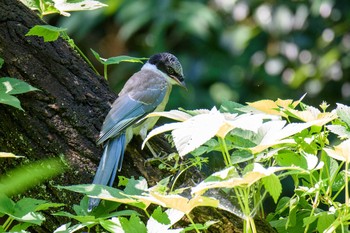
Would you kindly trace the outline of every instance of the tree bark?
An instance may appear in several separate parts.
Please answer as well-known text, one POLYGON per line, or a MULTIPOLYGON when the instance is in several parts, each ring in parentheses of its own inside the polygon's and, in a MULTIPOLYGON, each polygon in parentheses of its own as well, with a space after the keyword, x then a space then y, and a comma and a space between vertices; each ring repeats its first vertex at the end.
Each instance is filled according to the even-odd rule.
MULTIPOLYGON (((110 91, 106 82, 103 78, 95 74, 77 53, 61 38, 56 41, 44 43, 42 38, 32 36, 26 37, 25 34, 35 25, 45 24, 36 14, 16 0, 0 0, 0 56, 6 62, 0 70, 0 77, 13 77, 23 80, 42 91, 32 92, 18 96, 25 111, 21 111, 7 105, 0 105, 0 151, 6 151, 25 156, 28 160, 33 161, 63 155, 71 168, 61 176, 57 177, 51 182, 39 187, 34 188, 26 194, 36 198, 62 203, 72 206, 80 201, 81 196, 71 192, 58 191, 52 184, 65 185, 91 183, 103 149, 95 144, 104 118, 116 96, 110 91)), ((150 185, 154 185, 163 175, 161 171, 144 162, 151 155, 140 150, 141 140, 136 138, 128 146, 121 174, 128 177, 133 176, 142 176, 146 178, 150 185)), ((195 212, 195 220, 207 220, 211 218, 220 219, 220 223, 209 232, 241 232, 241 221, 238 217, 210 208, 197 208, 195 212)), ((61 219, 48 215, 44 225, 34 230, 38 232, 51 232, 59 226, 67 222, 67 219, 61 219)), ((19 161, 2 159, 0 170, 1 174, 18 165, 19 161)), ((169 148, 159 139, 152 142, 169 152, 169 148)), ((259 230, 259 232, 271 232, 271 228, 267 230, 259 230)), ((261 223, 266 227, 266 223, 261 223)))

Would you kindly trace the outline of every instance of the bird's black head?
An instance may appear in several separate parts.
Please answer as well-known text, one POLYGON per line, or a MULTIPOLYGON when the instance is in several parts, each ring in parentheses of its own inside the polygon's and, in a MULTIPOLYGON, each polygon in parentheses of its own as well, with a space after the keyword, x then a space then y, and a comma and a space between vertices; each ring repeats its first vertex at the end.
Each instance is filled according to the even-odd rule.
POLYGON ((182 67, 180 63, 177 58, 173 55, 169 53, 159 53, 159 54, 152 55, 148 61, 151 64, 155 65, 159 70, 168 75, 171 79, 175 80, 178 85, 185 87, 184 78, 182 67))

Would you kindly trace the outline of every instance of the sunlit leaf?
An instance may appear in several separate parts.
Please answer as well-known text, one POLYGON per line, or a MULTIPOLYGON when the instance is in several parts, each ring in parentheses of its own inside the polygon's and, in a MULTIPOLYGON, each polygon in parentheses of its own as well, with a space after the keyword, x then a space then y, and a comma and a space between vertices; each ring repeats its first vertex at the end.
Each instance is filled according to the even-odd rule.
POLYGON ((121 190, 107 186, 94 184, 80 184, 82 185, 62 186, 57 186, 57 188, 61 188, 76 192, 85 194, 89 196, 90 197, 102 199, 132 205, 137 207, 143 209, 147 208, 150 203, 151 205, 151 202, 143 202, 141 203, 136 199, 132 197, 132 194, 127 194, 125 193, 121 190))
POLYGON ((110 232, 122 233, 126 233, 126 231, 124 231, 121 225, 119 218, 113 217, 113 218, 106 220, 102 220, 100 221, 100 225, 106 230, 110 232))
POLYGON ((68 224, 64 224, 57 228, 54 232, 55 233, 66 233, 77 232, 77 231, 82 229, 88 226, 89 226, 90 223, 82 223, 71 226, 71 223, 66 223, 68 224))
POLYGON ((350 138, 350 131, 348 129, 341 125, 328 125, 326 126, 329 131, 337 135, 340 139, 346 139, 350 138))
POLYGON ((329 121, 329 117, 325 119, 322 119, 311 121, 304 123, 291 123, 286 125, 286 121, 279 121, 281 120, 274 121, 270 121, 265 123, 259 128, 258 135, 259 141, 255 141, 258 145, 252 148, 250 148, 253 153, 258 153, 272 146, 277 145, 284 143, 295 143, 295 141, 289 137, 297 133, 301 132, 301 131, 314 125, 319 125, 324 124, 329 121))
POLYGON ((350 107, 339 103, 337 103, 337 107, 336 112, 340 119, 345 122, 349 127, 350 125, 350 107))
POLYGON ((248 103, 248 105, 257 109, 265 113, 273 115, 286 116, 283 112, 280 111, 278 106, 275 101, 271 100, 259 100, 259 101, 248 103))
POLYGON ((25 156, 18 156, 12 153, 4 152, 0 152, 0 158, 6 158, 4 157, 11 158, 22 158, 25 156))
POLYGON ((150 191, 150 196, 152 197, 161 203, 162 203, 162 206, 180 211, 183 213, 188 214, 196 207, 201 206, 205 206, 218 207, 219 203, 219 201, 213 198, 199 195, 195 195, 190 198, 190 199, 179 195, 171 194, 166 195, 155 192, 150 191))
POLYGON ((80 0, 72 2, 67 0, 51 0, 54 2, 54 6, 60 13, 61 14, 65 16, 69 16, 71 15, 67 12, 74 11, 80 11, 93 10, 98 9, 102 7, 106 7, 107 5, 102 3, 98 1, 92 0, 80 0))
POLYGON ((170 110, 172 111, 158 112, 153 112, 147 115, 147 119, 149 117, 164 117, 178 121, 184 121, 192 117, 191 115, 183 111, 175 110, 170 110))
POLYGON ((283 111, 286 109, 294 109, 301 101, 305 96, 305 93, 298 101, 294 101, 290 99, 285 100, 279 99, 275 101, 270 100, 266 99, 267 100, 261 100, 254 102, 248 103, 248 105, 268 114, 277 115, 285 117, 287 117, 287 114, 283 111))
POLYGON ((155 135, 168 131, 172 131, 173 140, 180 156, 183 156, 195 150, 215 136, 223 138, 232 130, 236 128, 257 132, 265 119, 270 119, 269 115, 258 113, 260 114, 254 114, 248 113, 240 115, 237 114, 221 113, 214 107, 212 110, 200 111, 200 113, 191 117, 188 115, 180 114, 179 112, 155 114, 157 116, 164 116, 184 120, 182 123, 172 123, 161 126, 151 131, 146 138, 143 144, 143 147, 148 140, 155 135))
POLYGON ((275 172, 285 170, 292 169, 296 169, 291 167, 270 167, 266 169, 261 165, 256 162, 253 166, 253 170, 248 172, 241 177, 236 174, 237 173, 232 173, 232 167, 223 170, 219 172, 213 174, 196 186, 192 188, 192 193, 200 194, 209 189, 218 188, 232 188, 237 186, 248 187, 261 179, 261 178, 269 176, 275 172), (220 177, 219 180, 215 177, 220 177))
POLYGON ((289 124, 285 126, 286 122, 284 121, 271 121, 263 124, 261 128, 259 129, 258 133, 258 137, 262 138, 261 139, 260 142, 257 142, 258 145, 252 148, 251 149, 252 153, 258 153, 264 150, 269 147, 280 144, 285 143, 294 143, 294 140, 290 139, 284 139, 296 133, 301 131, 306 128, 307 128, 311 125, 309 124, 303 123, 299 123, 289 124))
POLYGON ((324 149, 329 156, 337 160, 344 161, 349 164, 350 160, 350 139, 347 139, 338 145, 333 147, 333 149, 328 148, 324 148, 324 149))
POLYGON ((147 136, 143 142, 142 147, 143 149, 148 140, 156 135, 160 134, 165 132, 174 130, 174 129, 182 127, 182 123, 168 123, 170 124, 165 124, 156 128, 149 132, 147 136))
POLYGON ((293 109, 288 109, 288 111, 287 112, 291 114, 296 118, 301 120, 305 122, 310 122, 312 121, 317 122, 315 125, 321 126, 337 118, 337 116, 335 112, 319 112, 321 111, 316 108, 311 106, 308 106, 305 110, 301 111, 293 109))
POLYGON ((217 134, 224 134, 231 126, 225 122, 225 117, 215 109, 208 114, 203 114, 197 115, 181 123, 181 127, 174 129, 172 132, 173 139, 180 156, 184 156, 205 143, 217 134))

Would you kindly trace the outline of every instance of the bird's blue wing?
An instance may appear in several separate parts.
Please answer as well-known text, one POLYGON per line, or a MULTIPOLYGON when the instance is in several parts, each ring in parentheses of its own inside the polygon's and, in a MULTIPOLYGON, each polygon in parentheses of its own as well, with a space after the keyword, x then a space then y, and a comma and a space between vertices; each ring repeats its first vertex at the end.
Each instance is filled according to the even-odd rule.
MULTIPOLYGON (((129 79, 121 93, 122 93, 113 104, 111 109, 105 119, 100 133, 100 137, 97 142, 99 144, 122 133, 124 130, 147 114, 153 111, 162 101, 167 91, 168 86, 163 77, 153 76, 152 82, 144 83, 143 84, 142 79, 129 79), (124 89, 128 89, 127 91, 123 92, 124 89), (158 80, 158 82, 154 82, 153 80, 158 80)), ((145 74, 149 76, 153 74, 145 74)))

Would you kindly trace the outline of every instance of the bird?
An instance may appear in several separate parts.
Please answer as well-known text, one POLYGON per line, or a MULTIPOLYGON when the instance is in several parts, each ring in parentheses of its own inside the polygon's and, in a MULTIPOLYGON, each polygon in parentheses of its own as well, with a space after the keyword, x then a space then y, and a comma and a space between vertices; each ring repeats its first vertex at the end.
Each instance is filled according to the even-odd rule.
MULTIPOLYGON (((146 138, 148 129, 153 128, 159 118, 149 118, 140 122, 149 113, 156 111, 163 111, 168 101, 173 84, 186 88, 182 66, 177 57, 172 54, 167 52, 163 52, 151 56, 141 69, 130 77, 118 95, 104 121, 97 141, 97 145, 104 144, 104 150, 92 184, 96 184, 112 186, 116 176, 117 171, 121 171, 125 148, 131 140, 133 135, 140 135, 142 139, 146 138)), ((100 203, 100 199, 96 198, 89 198, 88 211, 92 211, 100 203)))

